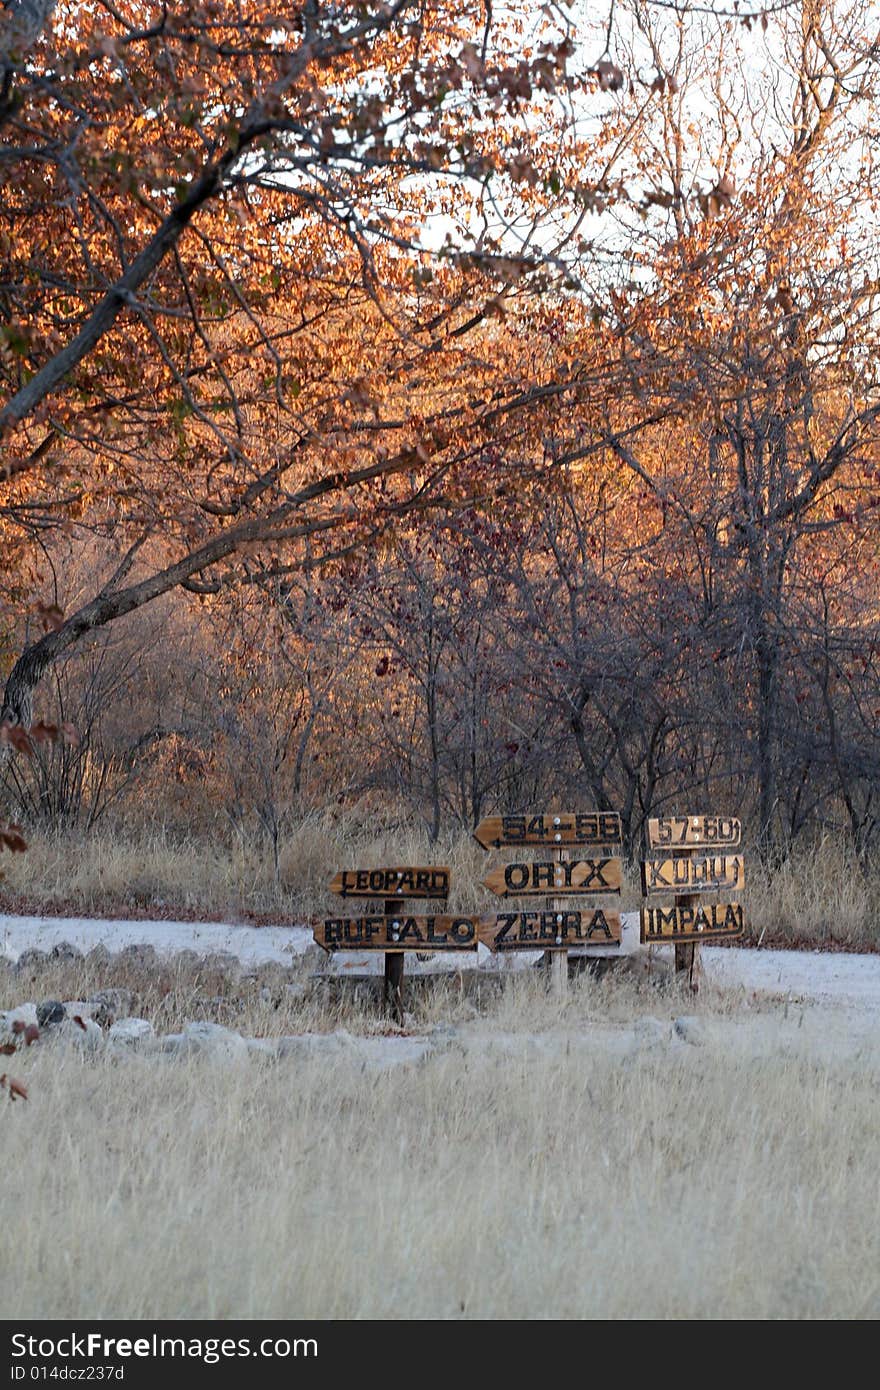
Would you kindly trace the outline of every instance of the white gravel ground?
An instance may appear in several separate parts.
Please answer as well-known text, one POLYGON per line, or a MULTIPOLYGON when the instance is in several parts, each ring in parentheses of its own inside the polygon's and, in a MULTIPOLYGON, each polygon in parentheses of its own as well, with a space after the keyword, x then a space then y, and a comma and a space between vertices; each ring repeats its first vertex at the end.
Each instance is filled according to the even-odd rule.
MULTIPOLYGON (((314 939, 307 927, 252 927, 233 924, 10 916, 0 914, 0 939, 3 954, 14 960, 29 946, 45 950, 64 940, 86 951, 101 943, 114 952, 130 944, 150 943, 163 955, 191 948, 202 953, 229 951, 248 964, 274 960, 283 962, 305 951, 314 939)), ((880 1009, 880 955, 705 946, 702 953, 707 982, 726 988, 880 1009)), ((373 973, 382 971, 381 953, 343 953, 328 960, 328 968, 339 974, 373 973)), ((450 953, 422 963, 412 952, 407 961, 407 973, 416 974, 473 967, 471 953, 450 953)), ((495 957, 481 946, 478 959, 481 969, 517 969, 534 964, 537 952, 495 957)), ((636 947, 637 914, 624 914, 625 954, 644 949, 636 947)), ((659 959, 668 956, 670 948, 651 948, 659 959)))

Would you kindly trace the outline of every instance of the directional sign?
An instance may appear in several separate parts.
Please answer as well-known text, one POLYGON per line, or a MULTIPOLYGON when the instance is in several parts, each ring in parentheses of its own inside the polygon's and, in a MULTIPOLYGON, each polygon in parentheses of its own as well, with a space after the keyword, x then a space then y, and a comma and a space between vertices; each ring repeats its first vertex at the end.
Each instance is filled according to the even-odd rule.
POLYGON ((450 871, 448 867, 433 866, 429 867, 384 868, 344 870, 337 873, 329 885, 330 891, 344 897, 387 898, 397 896, 421 899, 444 898, 449 897, 450 871))
POLYGON ((619 913, 597 909, 592 911, 576 911, 560 912, 549 910, 539 911, 502 913, 481 918, 479 929, 480 940, 493 951, 570 949, 577 946, 598 945, 619 945, 621 938, 621 919, 619 913))
POLYGON ((612 812, 588 812, 584 813, 548 813, 496 816, 484 818, 474 832, 475 839, 486 849, 505 846, 534 846, 549 847, 567 845, 602 848, 622 845, 622 833, 620 815, 612 812))
POLYGON ((609 858, 566 862, 538 861, 503 865, 489 873, 483 881, 485 886, 498 896, 553 896, 620 893, 622 874, 621 860, 609 858))
POLYGON ((742 907, 738 904, 704 904, 695 906, 653 907, 643 908, 641 912, 641 939, 643 943, 682 943, 721 939, 732 939, 742 935, 744 924, 742 907))
POLYGON ((700 890, 733 889, 742 888, 744 881, 744 861, 742 855, 728 856, 719 855, 701 858, 673 858, 662 860, 649 860, 642 863, 642 890, 645 895, 669 894, 673 895, 692 894, 700 890))
POLYGON ((327 951, 348 950, 405 951, 477 950, 480 919, 476 917, 441 915, 417 916, 402 913, 398 916, 368 915, 355 918, 333 918, 313 926, 314 940, 327 951))
POLYGON ((648 846, 652 849, 728 848, 738 846, 740 842, 741 828, 739 819, 712 815, 688 816, 673 816, 648 819, 648 846))

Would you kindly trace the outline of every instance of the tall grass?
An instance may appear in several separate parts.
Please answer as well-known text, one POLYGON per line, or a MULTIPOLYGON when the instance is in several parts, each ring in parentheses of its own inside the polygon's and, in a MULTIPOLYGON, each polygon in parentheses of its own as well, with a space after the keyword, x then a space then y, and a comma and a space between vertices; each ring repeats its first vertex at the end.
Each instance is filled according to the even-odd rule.
POLYGON ((26 1058, 31 1101, 4 1107, 0 1135, 6 1256, 0 1268, 0 1297, 6 1318, 715 1318, 874 1318, 880 1315, 880 1233, 876 1205, 880 1095, 877 1065, 825 1064, 789 1043, 757 1057, 731 1045, 645 1049, 622 1058, 587 1029, 576 1047, 564 1032, 550 1035, 548 1046, 511 1052, 483 1040, 389 1073, 370 1073, 343 1059, 282 1063, 97 1057, 33 1048, 26 1058))
POLYGON ((747 891, 743 894, 751 939, 823 947, 835 946, 880 949, 880 865, 866 865, 843 837, 825 836, 815 843, 796 849, 780 863, 765 868, 756 857, 746 858, 747 891))

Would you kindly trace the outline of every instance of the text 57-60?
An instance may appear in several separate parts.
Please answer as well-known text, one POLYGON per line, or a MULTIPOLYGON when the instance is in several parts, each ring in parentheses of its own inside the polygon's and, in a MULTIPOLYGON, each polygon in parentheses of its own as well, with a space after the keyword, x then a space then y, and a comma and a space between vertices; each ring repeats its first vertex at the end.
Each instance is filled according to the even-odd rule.
POLYGON ((714 843, 722 845, 733 845, 739 843, 739 823, 734 819, 715 816, 705 816, 692 818, 671 816, 659 818, 657 822, 656 843, 659 847, 664 844, 685 844, 692 840, 701 843, 714 843))

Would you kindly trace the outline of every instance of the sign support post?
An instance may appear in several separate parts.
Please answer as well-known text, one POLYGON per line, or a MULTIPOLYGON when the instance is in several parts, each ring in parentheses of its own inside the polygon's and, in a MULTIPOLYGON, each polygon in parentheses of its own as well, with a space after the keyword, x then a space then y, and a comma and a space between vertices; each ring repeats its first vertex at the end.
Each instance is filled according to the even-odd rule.
POLYGON ((667 816, 648 819, 646 830, 647 852, 661 850, 671 858, 643 860, 642 867, 642 890, 649 903, 641 910, 641 939, 643 943, 665 942, 673 945, 675 975, 687 974, 690 989, 697 994, 702 971, 700 947, 703 940, 734 940, 743 934, 743 912, 739 903, 701 902, 702 893, 743 887, 743 855, 726 853, 740 844, 741 826, 739 819, 714 815, 698 816, 667 816), (677 900, 672 907, 651 906, 650 896, 663 895, 677 900))
POLYGON ((567 993, 569 947, 601 944, 619 948, 621 937, 621 914, 596 907, 587 912, 564 910, 563 901, 569 898, 592 898, 620 894, 623 871, 620 858, 607 855, 608 847, 623 846, 620 814, 612 812, 535 812, 485 817, 475 829, 474 836, 484 849, 534 847, 544 850, 543 858, 507 863, 492 870, 482 883, 500 898, 536 897, 544 899, 544 907, 536 911, 502 912, 484 920, 481 937, 491 950, 543 950, 542 964, 547 966, 550 988, 558 998, 567 993), (567 858, 566 846, 600 853, 600 858, 567 858))
POLYGON ((425 916, 411 912, 408 903, 425 899, 440 899, 444 905, 448 902, 451 875, 449 867, 433 865, 344 870, 337 871, 328 889, 344 898, 369 899, 374 904, 382 903, 382 916, 368 912, 355 917, 325 919, 312 925, 316 942, 330 953, 340 950, 382 952, 384 957, 384 1006, 399 1025, 404 1023, 404 979, 406 950, 413 950, 430 955, 436 952, 465 950, 478 953, 480 917, 449 916, 442 912, 425 916))
MULTIPOLYGON (((698 993, 702 968, 701 961, 700 942, 692 942, 676 943, 674 947, 674 969, 676 976, 687 973, 689 987, 694 994, 698 993)), ((700 901, 699 895, 685 895, 679 900, 682 907, 691 908, 698 906, 700 901)), ((691 850, 682 851, 681 857, 692 859, 695 852, 691 850)))
MULTIPOLYGON (((561 998, 567 996, 568 986, 568 949, 545 951, 544 956, 545 963, 549 964, 551 988, 554 995, 561 998)), ((560 865, 564 859, 564 852, 561 847, 556 847, 553 853, 554 861, 560 865)), ((555 912, 561 911, 562 901, 558 898, 552 898, 548 906, 555 912)))
MULTIPOLYGON (((384 1000, 386 1009, 398 1025, 402 1025, 404 1020, 403 996, 405 957, 404 951, 386 951, 384 955, 384 1000)), ((384 914, 392 917, 401 910, 401 899, 385 899, 384 904, 384 914)))

